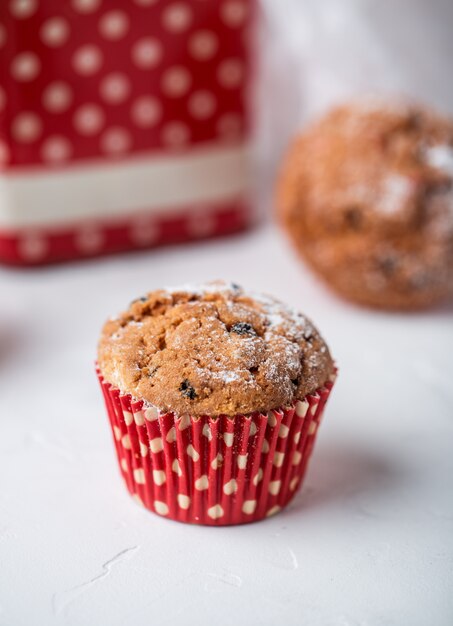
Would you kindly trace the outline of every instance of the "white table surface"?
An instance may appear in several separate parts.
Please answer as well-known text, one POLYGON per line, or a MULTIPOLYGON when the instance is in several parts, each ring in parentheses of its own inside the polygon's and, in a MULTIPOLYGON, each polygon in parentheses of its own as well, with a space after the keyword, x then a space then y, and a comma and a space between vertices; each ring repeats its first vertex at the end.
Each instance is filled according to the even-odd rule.
POLYGON ((358 309, 341 302, 323 288, 296 259, 282 235, 270 226, 230 239, 32 271, 0 270, 0 624, 7 626, 65 625, 204 626, 295 625, 326 626, 441 626, 453 623, 452 569, 453 565, 453 383, 453 308, 450 304, 431 312, 407 315, 385 314, 358 309), (323 332, 341 368, 303 489, 285 512, 263 522, 241 527, 211 528, 188 526, 162 519, 137 505, 128 495, 117 470, 109 428, 93 370, 96 343, 101 323, 147 289, 220 277, 280 296, 310 315, 323 332))

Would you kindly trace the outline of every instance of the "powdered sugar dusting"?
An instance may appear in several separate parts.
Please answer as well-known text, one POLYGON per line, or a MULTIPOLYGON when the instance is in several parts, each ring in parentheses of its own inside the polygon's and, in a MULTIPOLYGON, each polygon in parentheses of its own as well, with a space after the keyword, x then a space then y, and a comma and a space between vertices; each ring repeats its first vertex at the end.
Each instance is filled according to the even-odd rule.
POLYGON ((164 410, 195 415, 243 414, 288 405, 316 389, 327 379, 331 369, 331 360, 327 348, 317 332, 305 317, 270 296, 246 292, 234 283, 214 282, 198 285, 188 284, 156 291, 134 301, 129 309, 114 322, 109 322, 100 350, 101 368, 107 379, 126 392, 164 410))
POLYGON ((396 174, 391 174, 384 179, 383 184, 381 197, 376 204, 376 209, 382 214, 389 216, 396 214, 404 207, 410 198, 414 191, 414 184, 412 180, 407 177, 396 174))
POLYGON ((453 176, 453 147, 447 144, 440 144, 427 148, 424 153, 425 161, 432 167, 441 170, 446 173, 453 176))

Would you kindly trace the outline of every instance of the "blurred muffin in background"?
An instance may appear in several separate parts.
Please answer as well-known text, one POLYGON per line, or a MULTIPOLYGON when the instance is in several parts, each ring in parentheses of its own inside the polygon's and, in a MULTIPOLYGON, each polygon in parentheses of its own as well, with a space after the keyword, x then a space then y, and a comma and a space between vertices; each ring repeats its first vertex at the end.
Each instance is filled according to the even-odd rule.
POLYGON ((365 99, 334 108, 296 139, 283 164, 278 186, 277 199, 279 216, 299 253, 320 276, 341 295, 363 305, 388 309, 415 309, 429 306, 453 294, 453 122, 433 111, 411 103, 387 103, 374 99, 365 99))

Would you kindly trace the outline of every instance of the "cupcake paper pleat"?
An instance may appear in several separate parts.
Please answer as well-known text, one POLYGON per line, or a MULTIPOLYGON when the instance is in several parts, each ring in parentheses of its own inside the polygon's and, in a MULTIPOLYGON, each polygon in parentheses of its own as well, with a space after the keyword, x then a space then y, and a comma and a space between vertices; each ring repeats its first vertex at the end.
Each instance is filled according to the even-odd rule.
POLYGON ((98 373, 113 434, 120 470, 129 491, 144 506, 159 515, 183 522, 211 525, 240 524, 258 520, 276 513, 288 504, 302 483, 326 403, 333 385, 333 380, 292 406, 270 411, 266 414, 256 413, 246 416, 192 417, 188 415, 176 416, 172 413, 160 413, 155 407, 149 407, 114 388, 98 373))

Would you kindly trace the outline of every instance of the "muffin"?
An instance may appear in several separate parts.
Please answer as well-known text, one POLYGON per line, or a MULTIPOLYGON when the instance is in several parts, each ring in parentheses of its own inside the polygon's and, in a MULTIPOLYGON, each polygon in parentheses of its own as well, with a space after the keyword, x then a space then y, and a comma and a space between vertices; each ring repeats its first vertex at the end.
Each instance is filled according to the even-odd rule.
POLYGON ((277 200, 279 216, 297 250, 317 274, 342 296, 360 304, 385 309, 415 309, 426 307, 453 295, 453 122, 432 111, 410 103, 384 104, 376 100, 365 100, 334 108, 296 139, 283 165, 279 182, 277 200))
POLYGON ((213 525, 235 524, 257 520, 277 512, 288 503, 301 483, 312 449, 325 404, 333 384, 335 367, 326 344, 309 320, 272 297, 247 293, 237 285, 216 282, 198 286, 190 286, 154 291, 132 302, 128 310, 104 325, 98 348, 98 372, 111 425, 121 473, 130 492, 147 508, 161 515, 181 521, 213 525))

